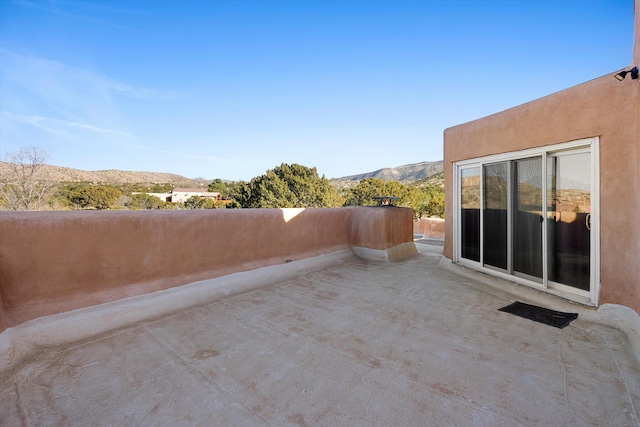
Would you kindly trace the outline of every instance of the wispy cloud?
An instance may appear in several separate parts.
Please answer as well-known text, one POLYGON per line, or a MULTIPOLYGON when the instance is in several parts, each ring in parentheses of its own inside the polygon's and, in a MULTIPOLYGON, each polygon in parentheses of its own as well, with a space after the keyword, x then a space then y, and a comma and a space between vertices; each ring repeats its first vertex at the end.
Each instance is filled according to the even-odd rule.
POLYGON ((105 79, 104 82, 110 90, 116 93, 133 98, 151 100, 172 100, 186 97, 185 95, 174 91, 162 91, 139 87, 128 85, 113 79, 105 79))
POLYGON ((80 67, 36 56, 19 54, 0 48, 0 60, 3 65, 1 74, 4 85, 16 85, 37 95, 48 100, 63 103, 72 98, 74 103, 83 99, 92 102, 110 100, 115 96, 122 96, 131 98, 162 101, 185 97, 176 91, 159 90, 128 84, 105 75, 88 67, 80 67))
POLYGON ((35 115, 27 115, 17 114, 6 111, 0 111, 0 117, 4 120, 11 120, 31 125, 57 136, 70 137, 69 129, 73 130, 77 129, 90 132, 102 134, 110 134, 130 138, 136 137, 125 132, 94 126, 89 124, 70 121, 35 115))
POLYGON ((35 115, 28 115, 18 114, 7 111, 0 111, 0 121, 6 122, 9 121, 25 124, 35 127, 57 137, 61 137, 67 139, 76 139, 80 136, 87 135, 84 132, 92 133, 101 136, 112 136, 117 138, 96 139, 96 143, 146 151, 197 160, 206 160, 219 162, 226 161, 223 158, 210 155, 195 154, 178 151, 159 148, 141 143, 142 139, 134 135, 122 131, 100 127, 89 124, 70 121, 35 115), (83 132, 78 135, 78 130, 83 132))
POLYGON ((120 30, 123 30, 140 34, 150 34, 148 32, 135 28, 115 23, 113 20, 95 17, 91 15, 105 16, 103 15, 126 14, 139 14, 140 12, 109 7, 104 5, 91 3, 69 2, 55 1, 57 2, 38 2, 26 0, 13 0, 13 4, 28 8, 41 10, 45 12, 91 23, 106 26, 120 30))
POLYGON ((2 94, 0 101, 0 110, 14 114, 13 118, 40 128, 53 135, 69 137, 73 130, 82 130, 97 133, 125 136, 130 135, 130 129, 135 127, 131 122, 131 118, 124 113, 128 102, 139 100, 162 103, 182 96, 176 92, 151 89, 129 84, 109 77, 97 71, 35 56, 23 55, 0 49, 0 90, 2 94))
MULTIPOLYGON (((110 77, 89 67, 80 67, 32 55, 26 55, 0 49, 0 128, 6 141, 11 140, 11 144, 21 144, 32 143, 33 138, 41 138, 40 143, 59 147, 60 152, 74 147, 78 150, 85 150, 89 147, 116 147, 127 150, 127 155, 131 155, 131 150, 158 154, 160 158, 169 159, 178 157, 193 160, 223 162, 221 158, 201 153, 189 153, 159 145, 156 141, 150 142, 128 111, 135 111, 138 102, 145 101, 145 108, 151 103, 163 103, 185 96, 178 93, 133 85, 110 77)), ((113 152, 121 152, 121 150, 106 150, 113 152)))

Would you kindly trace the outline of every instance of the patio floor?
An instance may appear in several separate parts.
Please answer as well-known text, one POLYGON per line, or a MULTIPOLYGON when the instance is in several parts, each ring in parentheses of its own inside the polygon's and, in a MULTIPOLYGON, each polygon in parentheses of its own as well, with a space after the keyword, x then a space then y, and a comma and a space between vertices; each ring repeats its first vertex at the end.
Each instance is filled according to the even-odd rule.
MULTIPOLYGON (((261 285, 261 270, 242 276, 256 285, 244 293, 216 298, 155 320, 117 328, 112 333, 45 351, 22 364, 0 383, 0 424, 33 426, 56 425, 195 425, 248 426, 273 425, 514 426, 638 425, 640 406, 640 365, 624 332, 580 317, 562 330, 497 311, 517 298, 477 283, 439 266, 441 247, 418 244, 419 255, 403 262, 373 263, 360 260, 347 251, 332 255, 329 264, 261 285)), ((589 310, 567 303, 574 313, 589 310)), ((83 322, 81 310, 76 321, 83 322)))

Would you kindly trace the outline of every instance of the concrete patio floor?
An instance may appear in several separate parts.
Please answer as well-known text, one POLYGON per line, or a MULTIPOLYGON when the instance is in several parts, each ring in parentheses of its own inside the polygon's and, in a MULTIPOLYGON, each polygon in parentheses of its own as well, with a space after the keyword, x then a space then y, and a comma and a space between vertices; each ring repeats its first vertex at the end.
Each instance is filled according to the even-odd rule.
MULTIPOLYGON (((590 320, 590 310, 529 289, 525 295, 540 295, 538 301, 581 314, 566 328, 558 329, 497 311, 514 300, 530 301, 508 293, 509 287, 522 292, 522 286, 494 288, 439 266, 441 247, 418 244, 419 255, 397 263, 374 263, 360 260, 349 251, 240 274, 235 280, 246 284, 242 294, 223 289, 216 298, 202 292, 206 287, 225 287, 225 277, 169 291, 171 301, 195 298, 193 306, 172 312, 145 314, 150 320, 122 324, 132 303, 125 301, 106 304, 96 333, 76 342, 67 336, 95 321, 96 307, 40 320, 4 333, 17 343, 21 333, 56 340, 48 326, 59 321, 62 347, 52 342, 5 371, 0 382, 0 424, 34 426, 57 425, 149 425, 258 426, 262 425, 461 426, 627 426, 638 425, 640 406, 640 365, 625 332, 590 320)), ((154 296, 138 297, 130 311, 138 313, 154 296)))

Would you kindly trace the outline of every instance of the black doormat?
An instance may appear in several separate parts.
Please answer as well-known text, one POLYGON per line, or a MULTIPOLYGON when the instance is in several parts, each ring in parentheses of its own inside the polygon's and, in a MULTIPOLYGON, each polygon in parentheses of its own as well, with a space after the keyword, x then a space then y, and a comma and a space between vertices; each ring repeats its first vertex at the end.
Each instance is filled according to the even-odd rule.
POLYGON ((516 301, 510 305, 500 308, 499 310, 541 323, 558 328, 563 328, 578 317, 578 313, 568 313, 560 312, 516 301))

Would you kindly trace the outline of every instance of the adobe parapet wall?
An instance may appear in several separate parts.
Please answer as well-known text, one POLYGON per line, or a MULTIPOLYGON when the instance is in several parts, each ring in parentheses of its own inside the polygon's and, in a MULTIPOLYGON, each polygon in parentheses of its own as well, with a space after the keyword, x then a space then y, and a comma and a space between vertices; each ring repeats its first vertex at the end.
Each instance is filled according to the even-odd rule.
POLYGON ((271 209, 171 211, 0 212, 0 331, 34 318, 169 288, 197 281, 353 248, 356 253, 370 259, 394 260, 414 254, 412 211, 405 208, 354 207, 334 209, 271 209))

